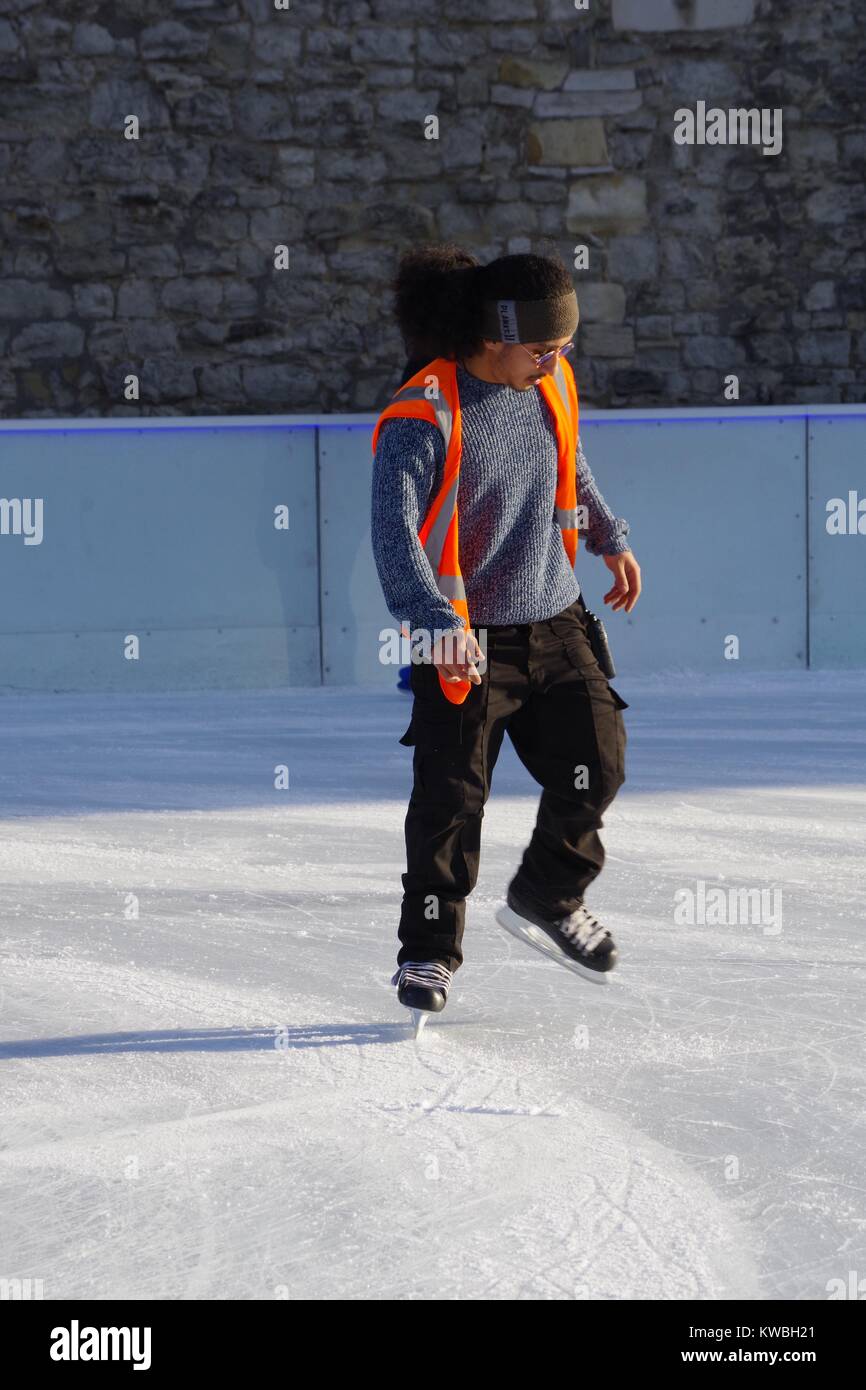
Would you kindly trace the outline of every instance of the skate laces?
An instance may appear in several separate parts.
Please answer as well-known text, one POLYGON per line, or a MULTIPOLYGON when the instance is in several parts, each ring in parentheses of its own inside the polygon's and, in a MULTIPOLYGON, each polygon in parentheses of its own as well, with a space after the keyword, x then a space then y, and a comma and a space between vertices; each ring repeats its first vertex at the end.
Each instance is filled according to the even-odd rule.
POLYGON ((568 940, 579 945, 582 950, 591 953, 610 933, 586 907, 581 904, 557 924, 559 929, 568 940))
POLYGON ((453 972, 441 962, 404 962, 397 970, 391 980, 391 984, 401 986, 406 982, 419 985, 423 987, 440 989, 446 997, 451 983, 453 972))

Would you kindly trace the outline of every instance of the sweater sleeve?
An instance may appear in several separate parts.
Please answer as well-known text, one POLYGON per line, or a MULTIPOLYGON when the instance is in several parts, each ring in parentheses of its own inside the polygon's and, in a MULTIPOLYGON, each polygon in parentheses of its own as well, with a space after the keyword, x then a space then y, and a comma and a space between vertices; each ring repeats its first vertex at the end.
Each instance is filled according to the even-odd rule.
POLYGON ((435 577, 417 534, 444 473, 445 443, 440 430, 428 421, 400 417, 387 420, 380 430, 373 467, 371 529, 373 555, 388 610, 397 621, 407 621, 411 629, 423 628, 430 632, 462 628, 462 621, 448 600, 439 591, 435 577))
POLYGON ((577 502, 588 509, 588 526, 580 532, 584 540, 587 552, 594 555, 623 554, 631 548, 626 537, 629 531, 629 524, 625 519, 616 517, 606 503, 599 490, 584 454, 578 436, 576 463, 577 502))

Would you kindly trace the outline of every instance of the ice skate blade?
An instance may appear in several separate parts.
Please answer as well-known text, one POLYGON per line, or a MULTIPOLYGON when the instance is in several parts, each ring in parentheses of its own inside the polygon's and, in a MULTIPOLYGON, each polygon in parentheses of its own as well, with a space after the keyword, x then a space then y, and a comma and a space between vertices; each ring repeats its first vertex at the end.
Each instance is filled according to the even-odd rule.
POLYGON ((610 972, 600 972, 594 971, 571 959, 559 951, 541 929, 523 919, 511 908, 505 906, 496 911, 496 919, 508 932, 564 967, 595 984, 605 986, 609 984, 610 972))
POLYGON ((420 1037, 425 1027, 430 1015, 430 1011, 413 1008, 410 1009, 414 1028, 414 1036, 416 1039, 420 1037))

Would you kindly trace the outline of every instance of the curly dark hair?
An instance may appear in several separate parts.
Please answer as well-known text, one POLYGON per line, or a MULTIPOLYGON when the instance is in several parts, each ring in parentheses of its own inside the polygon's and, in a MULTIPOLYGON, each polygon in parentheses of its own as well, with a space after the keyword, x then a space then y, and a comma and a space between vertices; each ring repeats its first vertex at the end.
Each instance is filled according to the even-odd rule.
POLYGON ((483 340, 480 330, 480 315, 482 300, 502 298, 534 300, 556 297, 573 290, 572 278, 563 262, 555 256, 513 253, 483 265, 455 243, 425 243, 403 254, 393 283, 395 315, 410 357, 427 361, 437 356, 453 359, 472 355, 482 350, 483 340))
POLYGON ((481 266, 475 257, 453 243, 426 243, 413 248, 402 256, 392 287, 394 292, 394 311, 409 356, 427 361, 438 356, 453 356, 452 349, 464 336, 475 318, 476 278, 481 266))

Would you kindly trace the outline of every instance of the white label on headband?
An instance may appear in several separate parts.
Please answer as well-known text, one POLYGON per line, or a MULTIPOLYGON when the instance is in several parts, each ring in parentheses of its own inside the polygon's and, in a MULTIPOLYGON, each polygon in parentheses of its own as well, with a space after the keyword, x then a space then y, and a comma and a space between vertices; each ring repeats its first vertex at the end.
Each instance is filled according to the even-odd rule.
POLYGON ((518 331, 516 304, 514 300, 499 300, 497 306, 502 340, 509 343, 516 343, 520 341, 518 331))

